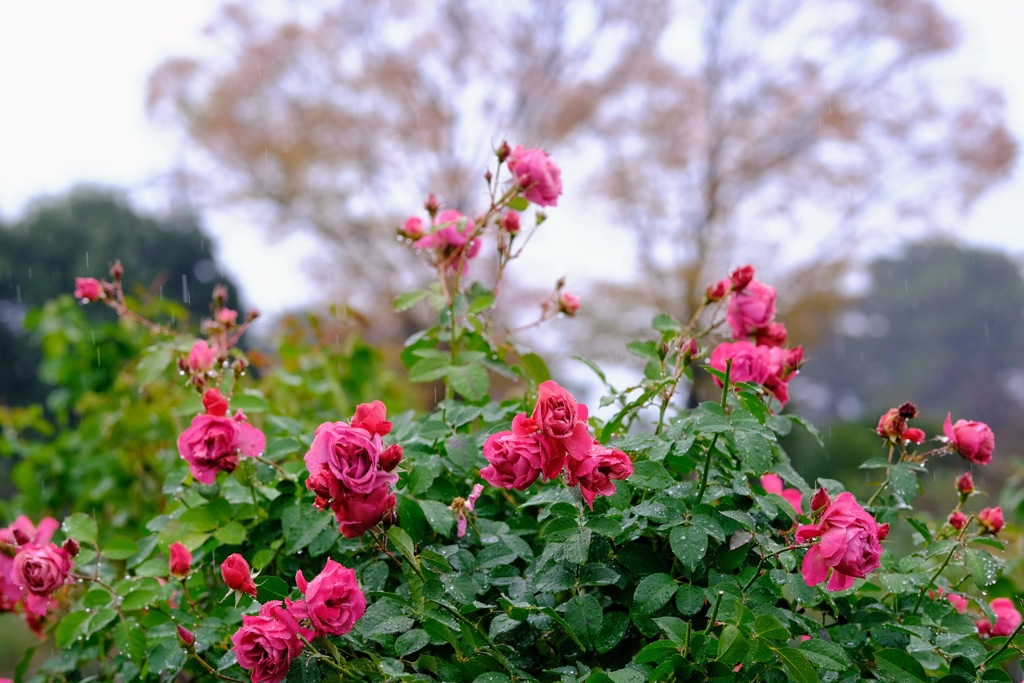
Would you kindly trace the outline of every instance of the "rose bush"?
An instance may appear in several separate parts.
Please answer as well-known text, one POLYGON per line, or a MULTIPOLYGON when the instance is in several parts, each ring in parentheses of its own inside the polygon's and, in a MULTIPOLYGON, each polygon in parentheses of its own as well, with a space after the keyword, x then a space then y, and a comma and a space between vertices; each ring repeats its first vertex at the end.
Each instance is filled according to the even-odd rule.
MULTIPOLYGON (((876 474, 873 495, 859 502, 838 480, 805 481, 792 467, 780 440, 794 429, 814 429, 783 410, 804 358, 774 314, 775 291, 745 265, 707 287, 704 303, 687 322, 659 314, 648 337, 627 346, 645 364, 637 382, 619 389, 589 360, 604 393, 592 409, 495 320, 502 277, 545 218, 535 207, 553 207, 561 193, 561 172, 545 152, 502 145, 486 177, 490 204, 472 218, 427 199, 428 220, 408 218, 397 232, 434 272, 434 285, 397 297, 394 308, 431 307, 437 323, 410 338, 400 356, 412 384, 389 385, 373 351, 319 318, 286 334, 275 369, 266 365, 257 379, 247 370, 261 359, 237 348, 246 327, 218 289, 199 339, 163 328, 164 315, 125 295, 118 265, 110 282, 76 283, 76 298, 111 307, 122 322, 111 330, 139 360, 120 365, 116 382, 73 403, 78 413, 41 446, 21 437, 26 464, 13 478, 40 528, 22 516, 0 531, 0 609, 19 613, 61 650, 37 670, 28 655, 13 674, 18 682, 113 680, 548 682, 736 681, 1009 681, 1002 667, 1021 650, 1021 618, 1012 585, 1001 575, 1013 526, 1000 505, 982 508, 970 471, 959 477, 938 520, 915 516, 912 506, 935 459, 957 454, 978 467, 999 456, 987 425, 948 418, 942 436, 906 424, 918 413, 910 402, 886 412, 878 420, 879 454, 865 454, 864 469, 876 474), (711 373, 721 393, 690 410, 686 395, 695 371, 711 373), (444 393, 425 410, 406 409, 416 386, 441 382, 444 393), (467 261, 488 257, 488 280, 468 281, 467 261), (59 529, 44 510, 71 505, 59 529), (45 458, 44 450, 69 454, 57 464, 45 458)), ((556 282, 532 326, 576 313, 582 303, 556 282)), ((78 324, 71 299, 51 309, 53 335, 78 324)), ((26 433, 46 429, 39 411, 10 417, 26 433)))

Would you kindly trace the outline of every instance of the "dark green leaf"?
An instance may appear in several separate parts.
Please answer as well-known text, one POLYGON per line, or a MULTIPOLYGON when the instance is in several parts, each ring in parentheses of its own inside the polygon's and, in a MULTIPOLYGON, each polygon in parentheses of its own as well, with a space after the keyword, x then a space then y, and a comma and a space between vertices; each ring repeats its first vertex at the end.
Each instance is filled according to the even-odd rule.
POLYGON ((98 534, 96 521, 91 517, 80 512, 76 512, 66 518, 62 527, 66 535, 82 544, 94 544, 97 540, 98 534))
POLYGON ((656 573, 647 576, 638 584, 634 594, 633 608, 642 615, 649 616, 655 613, 671 599, 678 587, 676 581, 668 574, 656 573))
POLYGON ((396 656, 403 657, 407 656, 425 647, 429 642, 429 637, 425 631, 421 629, 413 629, 401 635, 395 640, 394 649, 396 656))
POLYGON ((470 401, 479 401, 486 397, 489 386, 489 378, 486 368, 481 364, 470 364, 472 365, 452 366, 447 373, 447 377, 452 389, 470 401))
POLYGON ((287 583, 283 580, 274 576, 259 576, 254 581, 257 587, 257 599, 262 603, 275 600, 282 600, 290 594, 290 589, 287 583))
POLYGON ((126 536, 120 535, 114 537, 103 546, 101 554, 109 559, 120 560, 126 559, 134 555, 138 552, 138 548, 133 540, 126 536))
POLYGON ((801 651, 791 648, 785 647, 776 650, 780 657, 784 668, 791 680, 797 683, 820 683, 820 680, 816 673, 814 668, 801 651))
POLYGON ((700 563, 708 549, 708 538, 706 532, 702 529, 691 526, 680 525, 671 529, 669 541, 673 552, 680 561, 691 571, 700 563))
POLYGON ((454 525, 454 516, 451 509, 443 503, 431 500, 419 500, 419 504, 430 527, 437 533, 443 536, 450 536, 454 525))
POLYGON ((602 621, 603 615, 601 607, 597 600, 590 595, 572 597, 567 604, 565 620, 573 630, 579 640, 587 645, 590 650, 596 643, 602 627, 602 621))
POLYGON ((976 585, 983 590, 994 583, 999 577, 1003 565, 1002 561, 982 550, 967 549, 965 565, 976 585))
POLYGON ((790 631, 785 627, 781 623, 776 617, 770 614, 761 614, 756 619, 754 625, 754 631, 757 636, 761 638, 776 639, 788 639, 792 637, 790 631))
POLYGON ((137 665, 141 666, 147 647, 147 643, 145 635, 138 624, 127 621, 120 621, 115 628, 113 636, 116 647, 137 665))

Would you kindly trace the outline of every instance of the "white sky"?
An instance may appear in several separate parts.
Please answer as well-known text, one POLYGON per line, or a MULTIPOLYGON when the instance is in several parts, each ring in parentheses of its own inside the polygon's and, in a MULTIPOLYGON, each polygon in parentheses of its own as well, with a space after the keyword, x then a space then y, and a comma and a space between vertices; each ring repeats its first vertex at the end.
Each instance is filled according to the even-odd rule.
MULTIPOLYGON (((89 0, 33 0, 0 4, 0 217, 13 220, 36 196, 61 193, 77 183, 89 182, 122 187, 139 196, 176 162, 181 144, 169 131, 149 122, 144 111, 145 83, 150 70, 168 55, 193 53, 201 43, 201 29, 216 15, 218 0, 89 0)), ((956 76, 968 75, 1002 88, 1006 94, 1010 126, 1019 140, 1024 140, 1024 44, 1019 35, 1024 22, 1024 3, 1017 0, 941 0, 941 4, 963 24, 962 46, 949 64, 956 76)), ((300 278, 299 258, 310 242, 297 239, 270 247, 227 217, 206 215, 204 221, 220 239, 220 256, 246 289, 248 303, 272 312, 313 294, 312 286, 300 278)), ((956 234, 972 242, 1005 249, 1016 255, 1024 255, 1024 174, 1019 160, 1013 177, 986 194, 956 234)), ((608 269, 592 254, 584 254, 579 264, 561 264, 572 278, 591 279, 593 266, 608 269)), ((565 211, 582 210, 586 199, 568 194, 560 204, 565 211)))

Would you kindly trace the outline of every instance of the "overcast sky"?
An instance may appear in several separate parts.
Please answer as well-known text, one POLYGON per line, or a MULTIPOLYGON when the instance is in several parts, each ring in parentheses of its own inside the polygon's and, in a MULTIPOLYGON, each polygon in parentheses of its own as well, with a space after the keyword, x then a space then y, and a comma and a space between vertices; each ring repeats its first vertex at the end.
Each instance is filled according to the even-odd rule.
MULTIPOLYGON (((0 216, 8 220, 17 217, 35 196, 61 193, 81 181, 123 187, 142 199, 154 180, 173 166, 179 155, 180 141, 170 132, 148 122, 144 111, 145 81, 152 68, 168 55, 193 53, 201 43, 202 28, 213 18, 219 3, 213 0, 89 0, 37 0, 0 3, 0 216)), ((1017 0, 941 0, 941 4, 963 24, 962 46, 948 64, 955 77, 968 75, 1002 88, 1006 96, 1010 126, 1019 140, 1024 140, 1024 42, 1019 35, 1024 22, 1024 3, 1017 0)), ((310 286, 294 274, 306 243, 299 239, 270 248, 222 216, 204 216, 221 241, 221 257, 246 288, 250 303, 272 311, 312 292, 310 286)), ((1024 174, 1019 160, 1013 176, 983 198, 955 234, 969 241, 1024 254, 1024 174)), ((569 211, 575 199, 568 195, 562 203, 569 211)), ((586 269, 584 262, 570 268, 586 269)))

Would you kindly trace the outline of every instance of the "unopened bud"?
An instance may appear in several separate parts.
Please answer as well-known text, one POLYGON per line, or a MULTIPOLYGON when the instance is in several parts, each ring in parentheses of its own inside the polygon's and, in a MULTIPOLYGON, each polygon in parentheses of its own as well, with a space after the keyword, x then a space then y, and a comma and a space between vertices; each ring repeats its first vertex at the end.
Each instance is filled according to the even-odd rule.
POLYGON ((381 525, 385 530, 397 524, 399 520, 398 514, 396 506, 391 506, 383 515, 381 521, 381 525))
POLYGON ((877 537, 879 541, 884 540, 887 536, 891 526, 887 523, 883 524, 879 524, 877 527, 877 537))
POLYGON ((246 322, 251 322, 258 318, 262 314, 260 310, 255 308, 248 312, 246 318, 246 322))
POLYGON ((509 210, 511 211, 506 212, 502 218, 501 225, 506 232, 513 235, 519 232, 520 228, 520 218, 519 213, 509 210))
POLYGON ((568 292, 562 291, 558 301, 559 311, 568 316, 575 316, 580 308, 580 301, 578 297, 568 292))
POLYGON ((965 497, 971 495, 974 491, 974 484, 971 472, 965 472, 956 480, 956 488, 960 495, 965 497))
POLYGON ((967 523, 968 519, 964 513, 959 510, 956 510, 949 515, 948 520, 949 524, 957 530, 961 530, 967 523))
POLYGON ((109 272, 111 276, 115 281, 115 282, 120 281, 124 273, 124 269, 120 261, 121 260, 116 260, 110 268, 109 272))
POLYGON ((684 341, 680 346, 680 352, 684 357, 691 358, 697 355, 699 351, 698 345, 695 339, 691 338, 684 341))
POLYGON ((435 195, 431 193, 425 203, 424 207, 427 212, 432 219, 435 217, 439 209, 439 204, 437 199, 435 195))
POLYGON ((727 279, 721 280, 708 286, 705 291, 705 298, 707 302, 711 303, 720 301, 727 295, 730 290, 731 286, 730 280, 727 279))
POLYGON ((380 454, 379 461, 381 469, 386 472, 390 472, 395 469, 402 459, 403 455, 403 447, 397 444, 393 444, 389 446, 380 454))
POLYGON ((501 145, 500 145, 495 152, 499 163, 503 163, 508 157, 511 153, 510 147, 506 141, 502 141, 501 145))
POLYGON ((237 358, 232 364, 232 370, 236 375, 240 375, 244 373, 248 367, 247 362, 241 358, 237 358))
POLYGON ((810 503, 811 511, 817 514, 821 512, 831 504, 831 500, 826 490, 823 486, 813 496, 810 503))
POLYGON ((911 402, 904 402, 898 409, 899 415, 905 419, 912 419, 918 417, 919 413, 915 404, 911 402))
POLYGON ((74 557, 80 552, 80 545, 76 540, 72 538, 67 538, 62 545, 62 549, 67 552, 69 556, 74 557))
POLYGON ((228 290, 226 285, 218 283, 214 287, 212 296, 214 304, 214 307, 218 309, 224 306, 228 298, 228 290))
POLYGON ((730 279, 733 291, 741 291, 745 289, 753 279, 754 275, 754 270, 752 266, 748 264, 735 269, 730 275, 730 279))
POLYGON ((15 543, 20 546, 27 544, 31 542, 32 538, 24 529, 20 528, 15 528, 12 533, 15 543))
POLYGON ((493 175, 489 168, 485 172, 484 176, 485 180, 489 185, 493 178, 493 175))
POLYGON ((186 650, 192 650, 195 643, 195 637, 190 631, 178 623, 177 628, 177 633, 179 645, 186 650))
POLYGON ((535 217, 536 225, 539 226, 547 219, 546 213, 541 211, 536 211, 535 217))

